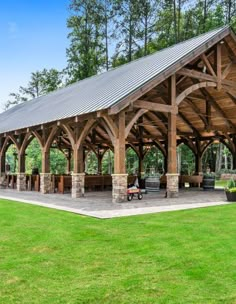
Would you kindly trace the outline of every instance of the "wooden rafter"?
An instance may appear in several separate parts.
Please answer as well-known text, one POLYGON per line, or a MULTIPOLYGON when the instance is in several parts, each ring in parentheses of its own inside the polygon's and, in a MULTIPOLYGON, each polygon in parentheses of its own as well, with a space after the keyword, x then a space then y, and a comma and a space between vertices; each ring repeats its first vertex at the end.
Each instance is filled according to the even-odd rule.
POLYGON ((216 77, 216 74, 210 62, 205 54, 202 54, 201 57, 202 60, 204 64, 205 64, 208 71, 211 75, 216 77))

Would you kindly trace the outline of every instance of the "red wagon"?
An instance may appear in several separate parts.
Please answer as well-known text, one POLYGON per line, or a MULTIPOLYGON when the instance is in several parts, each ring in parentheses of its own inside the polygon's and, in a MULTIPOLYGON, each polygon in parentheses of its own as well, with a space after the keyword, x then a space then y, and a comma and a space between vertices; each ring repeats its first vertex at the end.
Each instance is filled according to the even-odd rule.
POLYGON ((127 191, 127 200, 130 201, 135 197, 138 196, 136 197, 140 200, 142 200, 143 196, 141 192, 141 189, 134 187, 130 187, 132 188, 128 188, 127 191))

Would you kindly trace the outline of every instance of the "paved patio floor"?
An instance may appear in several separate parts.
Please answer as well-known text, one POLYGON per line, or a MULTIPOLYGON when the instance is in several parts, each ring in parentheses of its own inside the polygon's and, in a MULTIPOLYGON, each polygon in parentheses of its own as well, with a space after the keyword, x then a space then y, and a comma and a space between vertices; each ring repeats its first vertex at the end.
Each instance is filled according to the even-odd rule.
POLYGON ((117 203, 112 203, 111 195, 111 191, 97 192, 87 192, 83 198, 75 199, 71 198, 70 194, 66 194, 62 195, 58 194, 48 194, 44 195, 37 192, 17 192, 16 190, 6 189, 0 189, 0 197, 6 199, 22 202, 75 213, 104 219, 109 218, 135 215, 142 214, 181 210, 205 207, 229 204, 226 200, 225 194, 223 190, 208 191, 204 191, 200 189, 188 189, 180 190, 178 198, 170 199, 165 198, 165 190, 161 190, 160 192, 144 194, 143 199, 139 200, 135 198, 131 202, 117 203))

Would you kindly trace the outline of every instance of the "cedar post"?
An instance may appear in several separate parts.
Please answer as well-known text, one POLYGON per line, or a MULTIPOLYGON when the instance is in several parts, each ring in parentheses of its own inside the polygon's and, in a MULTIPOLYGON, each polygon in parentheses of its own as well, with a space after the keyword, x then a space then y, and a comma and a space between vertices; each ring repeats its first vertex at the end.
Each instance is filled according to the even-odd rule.
MULTIPOLYGON (((177 174, 177 165, 176 144, 176 125, 177 115, 172 112, 173 113, 168 113, 168 173, 166 174, 167 178, 167 190, 166 195, 168 198, 177 197, 178 195, 178 178, 179 174, 177 174)), ((176 105, 176 78, 175 74, 170 77, 168 89, 169 89, 169 104, 174 108, 176 105)))
POLYGON ((68 149, 67 162, 67 173, 70 173, 71 171, 71 149, 68 149))
POLYGON ((115 138, 114 149, 114 173, 112 176, 112 199, 113 203, 123 202, 126 201, 127 195, 127 178, 125 162, 126 155, 125 146, 126 139, 125 136, 125 112, 123 111, 118 114, 118 135, 116 139, 115 138))
POLYGON ((51 192, 51 182, 50 163, 50 148, 48 149, 43 148, 42 151, 42 173, 40 173, 40 189, 41 193, 46 194, 51 192))
POLYGON ((199 156, 199 153, 195 155, 195 172, 196 174, 201 175, 203 174, 202 163, 202 158, 200 154, 199 156))
POLYGON ((202 159, 202 155, 201 150, 200 141, 197 140, 196 143, 197 153, 195 155, 195 173, 199 175, 203 175, 202 159))
POLYGON ((5 154, 6 153, 2 152, 0 154, 0 188, 4 187, 5 185, 6 174, 5 169, 6 171, 5 167, 6 168, 5 158, 5 154))
POLYGON ((102 173, 102 160, 103 154, 102 156, 99 152, 97 155, 98 167, 98 174, 101 175, 102 173))

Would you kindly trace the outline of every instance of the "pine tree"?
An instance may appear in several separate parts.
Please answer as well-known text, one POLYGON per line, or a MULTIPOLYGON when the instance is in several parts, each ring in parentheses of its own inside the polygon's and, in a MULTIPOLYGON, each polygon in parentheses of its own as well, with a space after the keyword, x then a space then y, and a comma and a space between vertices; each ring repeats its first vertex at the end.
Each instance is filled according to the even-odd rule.
POLYGON ((102 41, 102 31, 101 27, 102 23, 102 19, 99 13, 99 5, 97 0, 72 0, 70 7, 73 14, 68 20, 67 25, 70 30, 70 32, 68 36, 70 40, 70 46, 67 50, 68 65, 67 72, 69 77, 68 82, 71 83, 88 77, 97 74, 101 70, 105 60, 105 50, 102 41))

